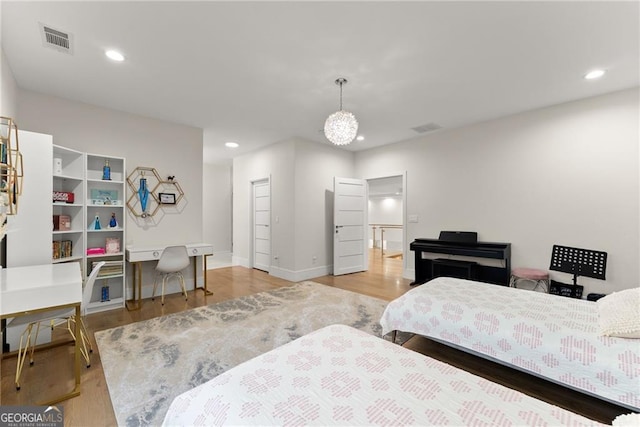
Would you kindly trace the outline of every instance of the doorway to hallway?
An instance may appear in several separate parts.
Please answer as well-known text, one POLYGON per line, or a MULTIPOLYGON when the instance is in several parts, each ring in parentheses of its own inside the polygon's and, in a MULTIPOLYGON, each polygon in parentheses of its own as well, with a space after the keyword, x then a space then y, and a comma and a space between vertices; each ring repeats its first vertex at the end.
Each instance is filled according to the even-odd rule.
POLYGON ((389 268, 399 268, 401 276, 403 266, 405 265, 404 258, 406 250, 405 245, 405 225, 404 216, 405 193, 404 189, 405 183, 404 175, 398 175, 368 179, 368 215, 369 221, 368 226, 370 257, 370 262, 378 259, 382 262, 372 265, 378 268, 388 264, 389 268), (388 263, 384 262, 389 259, 388 263))

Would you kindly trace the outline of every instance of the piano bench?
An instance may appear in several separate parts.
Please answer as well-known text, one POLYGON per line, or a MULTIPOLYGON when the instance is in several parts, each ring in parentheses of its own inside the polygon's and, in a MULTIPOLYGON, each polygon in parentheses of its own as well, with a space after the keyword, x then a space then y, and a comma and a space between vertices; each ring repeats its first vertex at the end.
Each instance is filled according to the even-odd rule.
POLYGON ((510 280, 509 286, 516 288, 536 291, 540 292, 549 293, 549 273, 546 271, 529 268, 517 268, 512 270, 510 280))

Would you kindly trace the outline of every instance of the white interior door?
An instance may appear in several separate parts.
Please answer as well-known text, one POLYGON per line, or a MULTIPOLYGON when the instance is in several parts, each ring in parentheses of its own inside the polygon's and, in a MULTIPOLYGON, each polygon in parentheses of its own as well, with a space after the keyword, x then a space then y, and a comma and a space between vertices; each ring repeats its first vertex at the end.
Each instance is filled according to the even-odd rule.
POLYGON ((270 264, 270 251, 271 247, 270 240, 270 185, 268 180, 253 182, 253 221, 254 227, 253 234, 254 238, 253 245, 253 267, 268 272, 270 264))
POLYGON ((333 275, 340 275, 367 270, 368 261, 367 238, 367 184, 365 180, 334 177, 334 246, 333 275))

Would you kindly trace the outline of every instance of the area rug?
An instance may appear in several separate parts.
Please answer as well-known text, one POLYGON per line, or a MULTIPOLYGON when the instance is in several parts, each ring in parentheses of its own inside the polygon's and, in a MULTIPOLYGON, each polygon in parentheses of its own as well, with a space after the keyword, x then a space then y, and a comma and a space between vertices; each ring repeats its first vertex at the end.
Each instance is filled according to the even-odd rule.
POLYGON ((377 336, 381 333, 379 321, 387 302, 360 294, 307 281, 288 287, 281 288, 103 331, 96 332, 95 335, 118 425, 137 426, 160 425, 170 404, 176 396, 247 360, 322 327, 333 324, 345 324, 377 336))

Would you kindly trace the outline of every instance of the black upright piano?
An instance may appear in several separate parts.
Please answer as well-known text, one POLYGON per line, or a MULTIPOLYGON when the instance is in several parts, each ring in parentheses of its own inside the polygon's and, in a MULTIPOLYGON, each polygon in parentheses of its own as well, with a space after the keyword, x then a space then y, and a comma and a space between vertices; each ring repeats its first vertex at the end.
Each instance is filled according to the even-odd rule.
POLYGON ((510 262, 511 252, 509 243, 481 242, 477 241, 477 232, 442 231, 438 239, 420 238, 415 239, 410 245, 410 249, 415 252, 415 280, 410 285, 416 285, 424 283, 437 276, 446 276, 462 278, 503 285, 508 285, 510 278, 510 262), (486 265, 473 261, 458 260, 450 258, 423 258, 423 253, 427 253, 502 260, 500 267, 486 265))

